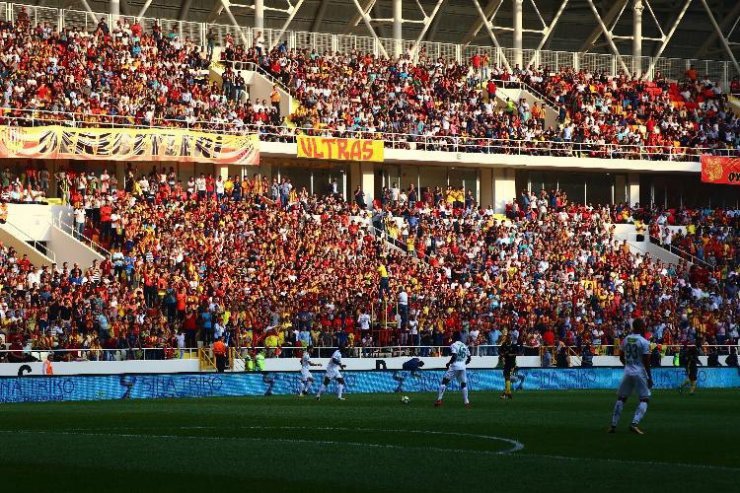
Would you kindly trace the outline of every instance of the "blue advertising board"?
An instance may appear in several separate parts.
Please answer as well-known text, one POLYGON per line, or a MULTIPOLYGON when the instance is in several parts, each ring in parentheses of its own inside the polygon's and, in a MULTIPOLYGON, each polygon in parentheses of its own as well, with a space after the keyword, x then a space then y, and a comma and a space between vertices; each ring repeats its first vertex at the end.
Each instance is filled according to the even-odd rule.
MULTIPOLYGON (((76 401, 101 400, 283 395, 298 394, 300 385, 299 372, 277 372, 255 373, 138 374, 87 376, 52 376, 0 377, 0 403, 21 402, 76 401)), ((619 368, 596 368, 586 369, 574 368, 570 369, 520 369, 513 383, 514 387, 526 390, 561 390, 616 389, 624 372, 619 368)), ((348 371, 344 373, 348 393, 383 393, 402 392, 407 393, 436 391, 443 374, 443 370, 428 370, 415 373, 400 371, 348 371)), ((705 368, 698 371, 699 386, 706 388, 740 388, 740 371, 735 368, 705 368)), ((503 377, 500 369, 468 370, 469 387, 474 391, 500 391, 503 387, 503 377)), ((677 368, 658 368, 653 370, 655 389, 675 389, 685 378, 684 370, 677 368)), ((457 390, 457 384, 453 383, 450 390, 457 390)), ((317 371, 316 387, 321 376, 317 371)))

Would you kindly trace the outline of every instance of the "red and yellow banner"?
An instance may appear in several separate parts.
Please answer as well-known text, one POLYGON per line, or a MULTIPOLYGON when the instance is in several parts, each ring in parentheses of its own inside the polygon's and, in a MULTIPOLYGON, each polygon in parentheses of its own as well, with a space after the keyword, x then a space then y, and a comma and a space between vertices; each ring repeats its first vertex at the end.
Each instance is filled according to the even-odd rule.
POLYGON ((724 157, 708 155, 701 155, 701 178, 702 182, 720 184, 740 185, 740 158, 734 157, 724 157))
POLYGON ((69 159, 75 160, 184 162, 241 165, 259 165, 259 141, 257 134, 221 134, 178 129, 163 129, 159 128, 139 129, 73 128, 60 126, 26 127, 0 126, 0 158, 69 159))
POLYGON ((379 140, 355 139, 349 139, 318 137, 300 135, 298 138, 298 144, 297 157, 302 158, 348 161, 379 162, 383 162, 384 158, 384 149, 383 142, 379 140))

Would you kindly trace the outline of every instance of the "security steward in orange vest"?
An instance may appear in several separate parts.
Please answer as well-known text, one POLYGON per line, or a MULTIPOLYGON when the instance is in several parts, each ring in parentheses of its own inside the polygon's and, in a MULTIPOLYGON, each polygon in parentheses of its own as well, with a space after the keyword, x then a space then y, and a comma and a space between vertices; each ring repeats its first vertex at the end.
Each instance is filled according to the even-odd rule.
POLYGON ((47 357, 46 361, 43 362, 43 374, 47 376, 52 376, 54 375, 53 364, 53 354, 50 353, 47 357))
POLYGON ((213 344, 213 351, 216 361, 216 368, 219 373, 223 373, 225 370, 227 358, 227 348, 220 336, 213 344))

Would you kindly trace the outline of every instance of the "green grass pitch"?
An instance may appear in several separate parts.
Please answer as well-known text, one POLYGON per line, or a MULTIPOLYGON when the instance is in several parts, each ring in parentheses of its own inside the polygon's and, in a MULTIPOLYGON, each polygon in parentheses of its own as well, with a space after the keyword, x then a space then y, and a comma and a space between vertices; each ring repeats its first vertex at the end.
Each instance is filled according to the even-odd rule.
POLYGON ((0 491, 237 491, 368 492, 391 491, 489 492, 494 491, 621 491, 737 491, 740 474, 740 390, 699 390, 696 396, 679 395, 676 391, 656 391, 642 425, 647 434, 639 437, 627 431, 637 401, 633 398, 627 403, 617 435, 606 434, 615 393, 603 391, 519 392, 512 401, 500 401, 497 394, 471 392, 472 408, 464 409, 459 393, 449 392, 442 408, 433 408, 434 395, 412 393, 410 405, 401 404, 399 394, 351 395, 343 402, 328 394, 318 403, 312 398, 268 397, 0 405, 0 491))

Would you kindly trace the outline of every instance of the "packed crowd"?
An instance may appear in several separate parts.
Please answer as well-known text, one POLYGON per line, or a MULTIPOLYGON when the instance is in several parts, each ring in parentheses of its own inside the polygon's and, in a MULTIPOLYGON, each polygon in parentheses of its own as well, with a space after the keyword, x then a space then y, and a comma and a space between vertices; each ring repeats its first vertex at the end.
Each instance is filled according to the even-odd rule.
POLYGON ((700 78, 692 67, 682 83, 668 83, 659 72, 653 81, 564 69, 553 71, 547 67, 507 70, 490 64, 478 54, 468 63, 461 64, 440 59, 432 60, 422 55, 417 62, 405 56, 395 60, 359 53, 321 55, 313 51, 289 51, 283 46, 269 53, 254 49, 227 50, 222 55, 225 61, 251 61, 285 82, 302 105, 291 119, 303 131, 340 136, 354 133, 371 137, 380 134, 390 145, 483 152, 538 154, 546 151, 564 155, 578 154, 591 156, 649 159, 681 159, 698 147, 735 155, 740 145, 740 121, 726 106, 726 94, 707 77, 700 78), (496 99, 497 86, 511 82, 521 82, 539 91, 558 113, 559 126, 545 126, 545 113, 553 110, 545 104, 496 99))
POLYGON ((183 185, 164 169, 143 176, 131 169, 126 183, 113 189, 102 175, 97 183, 74 189, 72 200, 81 231, 108 247, 112 254, 99 264, 36 267, 7 247, 2 247, 0 273, 0 330, 11 349, 64 349, 65 358, 92 357, 134 357, 143 350, 157 349, 157 357, 175 357, 177 350, 223 336, 229 345, 242 347, 265 346, 269 356, 293 356, 292 347, 332 347, 343 343, 360 351, 385 345, 442 346, 459 337, 480 354, 493 354, 504 330, 510 333, 527 354, 536 354, 542 346, 566 345, 585 350, 611 345, 628 330, 630 319, 640 316, 648 321, 652 340, 665 346, 692 342, 701 333, 710 344, 738 342, 739 280, 736 270, 719 280, 684 262, 673 266, 631 253, 627 245, 613 240, 612 210, 570 203, 564 193, 521 194, 504 222, 490 211, 465 202, 458 190, 425 191, 412 203, 394 189, 368 212, 331 194, 321 197, 294 190, 286 177, 281 183, 256 176, 251 179, 194 177, 183 185), (384 241, 389 226, 397 227, 408 248, 394 248, 384 241), (372 235, 370 224, 381 231, 372 235))
POLYGON ((48 23, 32 25, 25 11, 21 9, 16 22, 0 21, 0 85, 3 91, 2 97, 3 117, 0 122, 23 125, 58 123, 69 124, 72 119, 82 125, 187 126, 191 128, 241 128, 245 125, 276 120, 272 106, 263 101, 246 104, 242 102, 241 92, 231 86, 210 81, 208 75, 209 59, 199 46, 188 39, 180 39, 174 31, 166 32, 157 24, 147 33, 137 21, 130 25, 124 18, 111 27, 103 17, 92 34, 77 28, 66 28, 59 32, 48 23))
POLYGON ((30 165, 22 172, 17 174, 7 167, 0 172, 0 201, 3 203, 44 203, 49 193, 50 181, 51 175, 48 169, 44 166, 38 166, 30 165))
POLYGON ((196 129, 231 130, 256 129, 263 139, 292 140, 297 132, 325 135, 352 135, 384 139, 388 146, 465 152, 569 155, 650 159, 692 159, 696 148, 708 148, 717 153, 736 154, 740 143, 737 117, 726 110, 725 96, 716 84, 690 70, 684 83, 667 83, 659 74, 653 82, 566 69, 533 68, 506 70, 489 64, 478 55, 466 63, 430 59, 422 53, 417 62, 407 56, 389 59, 361 53, 321 54, 306 50, 289 50, 284 43, 269 52, 258 32, 252 47, 246 48, 228 35, 221 53, 224 69, 219 82, 208 78, 215 36, 209 32, 207 50, 154 23, 149 33, 137 22, 122 18, 110 27, 103 17, 92 34, 69 26, 59 32, 49 23, 34 25, 21 8, 14 23, 0 22, 0 82, 4 112, 0 122, 30 125, 55 123, 82 125, 186 126, 196 129), (245 80, 234 62, 251 62, 280 81, 301 104, 293 115, 280 115, 280 92, 276 87, 268 99, 251 98, 245 80), (557 125, 545 126, 546 104, 498 100, 495 95, 500 82, 522 81, 550 98, 560 114, 557 125), (287 116, 294 127, 285 126, 287 116))
POLYGON ((740 121, 730 109, 721 87, 705 75, 701 76, 693 66, 686 71, 684 79, 679 82, 669 82, 658 70, 652 81, 638 79, 625 76, 611 77, 601 74, 565 69, 558 72, 533 68, 509 74, 505 72, 495 75, 503 80, 521 81, 533 87, 554 103, 558 109, 558 120, 564 125, 563 132, 574 139, 598 138, 610 143, 622 143, 634 146, 646 146, 643 159, 650 159, 651 153, 668 151, 673 148, 709 148, 723 150, 737 150, 740 136, 740 121))
POLYGON ((675 253, 682 255, 690 259, 696 259, 728 274, 739 269, 740 261, 740 210, 722 209, 695 209, 667 210, 658 215, 651 226, 651 238, 675 253), (672 228, 676 225, 686 227, 680 229, 672 228))

